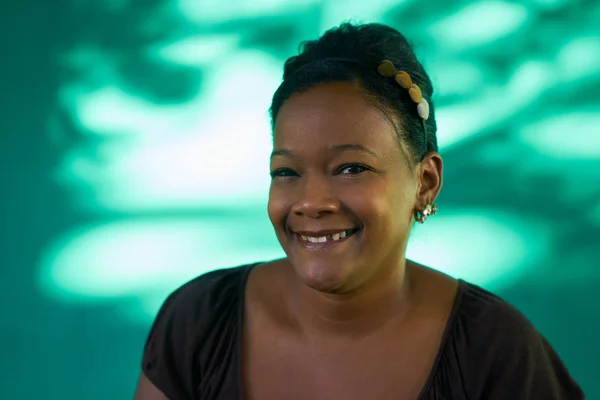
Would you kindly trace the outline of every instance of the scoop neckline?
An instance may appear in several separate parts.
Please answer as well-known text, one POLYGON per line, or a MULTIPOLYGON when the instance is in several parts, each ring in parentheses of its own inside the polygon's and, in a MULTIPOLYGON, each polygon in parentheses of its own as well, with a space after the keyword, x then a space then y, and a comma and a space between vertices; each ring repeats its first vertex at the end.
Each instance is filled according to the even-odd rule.
MULTIPOLYGON (((433 383, 443 357, 444 357, 449 340, 453 332, 464 294, 468 287, 468 283, 462 279, 457 278, 457 291, 455 295, 451 311, 446 323, 438 351, 431 369, 425 382, 416 400, 426 400, 425 397, 433 383)), ((236 380, 238 384, 238 400, 246 400, 244 392, 243 369, 242 362, 243 348, 243 337, 245 298, 248 278, 253 268, 263 263, 259 262, 253 264, 249 264, 244 270, 240 285, 238 304, 238 319, 236 339, 236 356, 237 362, 236 375, 236 380)))
POLYGON ((416 400, 424 400, 437 374, 441 361, 446 353, 446 349, 453 332, 464 294, 468 287, 468 283, 458 277, 457 282, 457 291, 455 295, 451 311, 446 323, 438 351, 431 369, 427 378, 416 400))

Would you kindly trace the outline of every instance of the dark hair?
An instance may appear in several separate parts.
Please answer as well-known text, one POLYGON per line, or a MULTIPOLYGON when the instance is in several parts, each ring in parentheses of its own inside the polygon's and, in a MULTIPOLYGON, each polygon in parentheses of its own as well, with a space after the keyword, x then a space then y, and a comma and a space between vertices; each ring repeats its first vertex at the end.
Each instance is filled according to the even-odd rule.
POLYGON ((357 83, 363 91, 367 99, 375 106, 379 108, 393 125, 398 136, 406 142, 414 161, 419 161, 429 152, 438 150, 436 135, 436 123, 432 100, 433 89, 430 79, 421 64, 417 59, 411 46, 403 35, 395 29, 385 25, 373 23, 356 25, 351 23, 344 23, 338 27, 333 28, 324 33, 319 39, 304 42, 300 45, 299 54, 291 57, 285 62, 283 80, 273 97, 270 112, 273 127, 282 104, 295 93, 309 89, 319 84, 335 82, 357 83), (400 70, 407 71, 413 82, 419 86, 425 99, 430 103, 430 113, 426 125, 427 133, 424 132, 422 121, 417 112, 417 104, 411 99, 407 90, 400 87, 393 78, 385 78, 378 74, 377 68, 382 61, 388 59, 400 70), (345 62, 348 58, 358 62, 345 62))

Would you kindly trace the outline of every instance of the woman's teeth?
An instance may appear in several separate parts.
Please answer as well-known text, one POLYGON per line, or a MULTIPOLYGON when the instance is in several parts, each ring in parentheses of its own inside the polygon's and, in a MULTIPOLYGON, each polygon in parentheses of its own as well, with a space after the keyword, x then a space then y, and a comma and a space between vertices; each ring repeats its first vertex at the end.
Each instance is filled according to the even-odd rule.
POLYGON ((354 233, 354 230, 348 230, 337 233, 320 237, 312 237, 308 236, 300 235, 303 241, 313 243, 324 243, 330 241, 337 241, 348 237, 354 233))

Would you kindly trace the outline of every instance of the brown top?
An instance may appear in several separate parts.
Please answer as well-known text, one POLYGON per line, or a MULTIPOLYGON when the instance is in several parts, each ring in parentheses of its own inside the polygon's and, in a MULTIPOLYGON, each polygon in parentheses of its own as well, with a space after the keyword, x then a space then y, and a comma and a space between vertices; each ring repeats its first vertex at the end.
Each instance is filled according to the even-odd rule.
MULTIPOLYGON (((502 299, 475 285, 459 280, 457 293, 433 365, 417 400, 529 399, 568 400, 584 399, 584 395, 550 345, 522 314, 502 299)), ((242 353, 244 305, 246 284, 249 273, 256 264, 210 272, 192 280, 171 294, 162 306, 151 329, 143 356, 142 369, 147 378, 171 400, 244 400, 242 380, 242 353)))

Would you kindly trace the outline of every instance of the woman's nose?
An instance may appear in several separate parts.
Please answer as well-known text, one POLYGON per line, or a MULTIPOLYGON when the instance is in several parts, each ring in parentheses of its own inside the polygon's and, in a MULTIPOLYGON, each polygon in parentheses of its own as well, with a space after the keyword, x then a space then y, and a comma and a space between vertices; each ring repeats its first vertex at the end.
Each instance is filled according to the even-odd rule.
POLYGON ((297 216, 306 216, 310 218, 317 218, 325 214, 339 212, 340 204, 333 194, 331 186, 326 179, 306 179, 300 190, 299 196, 291 209, 297 216))

